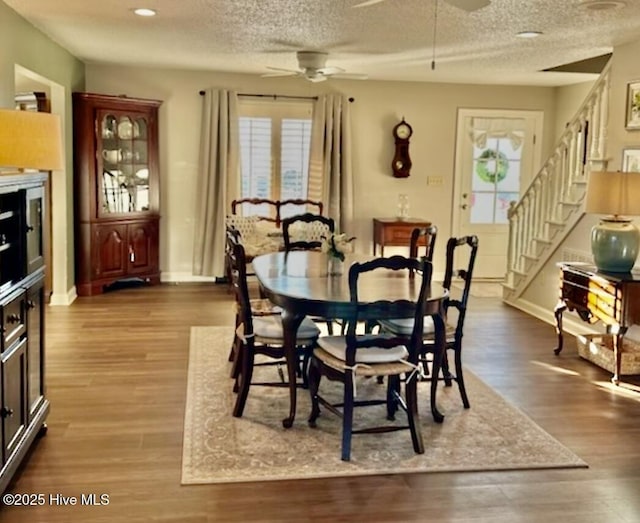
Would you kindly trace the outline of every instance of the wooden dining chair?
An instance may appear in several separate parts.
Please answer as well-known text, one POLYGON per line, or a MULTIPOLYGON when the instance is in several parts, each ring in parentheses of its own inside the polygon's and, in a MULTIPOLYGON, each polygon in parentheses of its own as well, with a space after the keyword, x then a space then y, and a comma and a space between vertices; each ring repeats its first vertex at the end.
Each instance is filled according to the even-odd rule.
MULTIPOLYGON (((433 261, 434 252, 437 235, 437 228, 434 224, 427 227, 415 227, 412 231, 409 248, 409 256, 413 258, 418 258, 421 253, 429 262, 433 261), (424 246, 424 251, 419 247, 424 246)), ((366 332, 369 332, 376 327, 378 321, 372 320, 365 325, 366 332)), ((384 377, 379 375, 377 378, 378 383, 383 383, 384 377)), ((414 277, 415 272, 411 271, 410 273, 410 277, 414 277)))
MULTIPOLYGON (((226 226, 226 232, 225 255, 225 272, 230 291, 233 293, 233 289, 230 264, 234 257, 233 251, 234 245, 242 243, 240 232, 232 226, 226 226)), ((276 306, 266 298, 250 297, 250 304, 253 316, 259 316, 280 315, 282 311, 281 308, 276 306)), ((238 351, 238 346, 239 340, 236 333, 233 339, 228 359, 231 363, 235 361, 235 356, 238 351)), ((241 322, 239 309, 236 305, 235 327, 238 327, 241 322)), ((236 377, 238 368, 234 365, 231 372, 232 377, 236 377)), ((248 261, 245 255, 245 264, 248 261)))
POLYGON ((409 256, 415 258, 424 252, 424 255, 428 261, 432 262, 435 248, 435 243, 437 236, 437 228, 434 224, 427 227, 415 227, 412 231, 409 248, 410 248, 410 252, 409 256), (424 250, 423 252, 420 248, 422 241, 424 244, 424 250))
POLYGON ((309 213, 304 213, 283 219, 282 224, 283 239, 285 252, 296 250, 319 250, 321 246, 323 238, 327 236, 335 231, 335 224, 334 219, 317 214, 309 213), (294 230, 295 227, 300 227, 300 232, 295 234, 294 230))
MULTIPOLYGON (((229 248, 227 252, 228 263, 237 311, 236 328, 236 340, 231 349, 235 352, 231 358, 233 362, 232 376, 234 380, 234 391, 238 392, 232 416, 238 417, 242 416, 249 392, 251 386, 269 386, 288 387, 281 369, 279 373, 280 381, 252 381, 255 367, 283 365, 285 357, 282 322, 280 314, 260 314, 256 309, 256 302, 251 300, 247 283, 246 262, 243 245, 232 235, 228 235, 229 248), (269 357, 266 361, 257 363, 255 357, 260 354, 269 357)), ((300 355, 303 383, 306 387, 307 365, 311 349, 315 347, 320 332, 317 326, 306 317, 300 325, 297 332, 297 349, 300 355)))
MULTIPOLYGON (((448 240, 446 252, 446 266, 443 287, 449 291, 449 296, 445 302, 445 309, 447 321, 445 349, 442 365, 442 377, 430 375, 430 379, 438 379, 443 380, 447 386, 451 386, 453 380, 457 382, 464 408, 469 408, 470 404, 464 383, 462 360, 462 343, 464 332, 464 327, 474 268, 478 247, 478 238, 474 235, 459 237, 453 237, 448 240), (448 352, 453 352, 454 357, 455 373, 451 373, 447 355, 448 352), (454 292, 453 284, 461 286, 461 292, 454 292), (456 299, 452 296, 460 293, 460 298, 456 299)), ((434 329, 433 322, 429 318, 424 320, 423 333, 423 344, 420 356, 420 360, 426 370, 429 356, 433 353, 434 343, 434 329)), ((380 321, 381 330, 394 335, 405 334, 412 332, 413 326, 412 320, 402 319, 386 319, 380 321)))
POLYGON ((432 271, 431 263, 425 260, 394 256, 389 258, 378 258, 365 263, 354 263, 349 270, 350 302, 353 306, 354 318, 348 324, 346 335, 320 337, 312 356, 309 371, 309 385, 312 407, 308 423, 315 428, 321 405, 342 418, 342 460, 350 461, 352 435, 358 434, 386 432, 409 429, 415 453, 424 453, 417 406, 417 388, 419 363, 425 307, 432 271), (358 286, 362 275, 369 271, 415 271, 420 277, 412 280, 407 277, 407 284, 417 286, 416 301, 382 299, 378 301, 363 303, 358 301, 358 286), (371 334, 356 334, 358 320, 372 317, 409 318, 414 322, 414 330, 407 335, 371 334), (362 421, 354 426, 354 408, 386 404, 387 418, 392 421, 399 406, 407 413, 407 425, 389 423, 361 426, 362 421), (386 398, 356 398, 356 380, 363 376, 380 376, 387 376, 386 398), (338 403, 327 401, 319 392, 321 376, 343 383, 342 401, 338 403), (401 384, 404 383, 404 397, 401 396, 401 384))
MULTIPOLYGON (((284 248, 285 252, 300 250, 320 250, 323 239, 331 233, 335 232, 335 223, 333 219, 321 215, 310 213, 304 213, 283 219, 282 225, 284 248), (301 226, 301 233, 294 234, 293 229, 297 226, 301 226)), ((325 323, 328 334, 333 334, 333 320, 329 319, 322 319, 318 318, 313 321, 325 323)))

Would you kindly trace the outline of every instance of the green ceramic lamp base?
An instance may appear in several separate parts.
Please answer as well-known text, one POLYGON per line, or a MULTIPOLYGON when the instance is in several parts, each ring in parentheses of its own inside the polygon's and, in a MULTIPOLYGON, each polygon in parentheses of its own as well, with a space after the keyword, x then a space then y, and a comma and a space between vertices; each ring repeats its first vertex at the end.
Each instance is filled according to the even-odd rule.
POLYGON ((640 233, 636 227, 630 220, 615 215, 601 219, 599 224, 593 227, 591 233, 591 246, 595 264, 599 270, 606 272, 630 272, 634 265, 640 248, 640 233))

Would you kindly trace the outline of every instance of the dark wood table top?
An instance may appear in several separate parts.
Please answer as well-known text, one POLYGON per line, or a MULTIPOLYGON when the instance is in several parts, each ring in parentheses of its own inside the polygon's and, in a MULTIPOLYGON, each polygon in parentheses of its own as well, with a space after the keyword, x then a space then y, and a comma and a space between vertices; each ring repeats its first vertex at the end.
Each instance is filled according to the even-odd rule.
MULTIPOLYGON (((371 260, 372 256, 353 254, 347 254, 343 275, 329 277, 327 255, 321 252, 309 251, 294 251, 287 253, 281 252, 258 256, 253 261, 253 267, 264 295, 272 302, 282 307, 282 321, 290 397, 290 415, 283 420, 283 426, 288 429, 294 422, 296 410, 296 333, 302 319, 307 316, 349 320, 355 318, 355 307, 350 301, 348 278, 348 269, 353 262, 363 262, 371 260)), ((411 279, 405 274, 388 271, 374 271, 360 275, 358 288, 360 301, 370 303, 380 300, 415 299, 419 291, 419 278, 411 279)), ((426 307, 426 313, 434 318, 436 345, 433 367, 433 374, 438 377, 444 349, 445 336, 443 304, 448 292, 439 285, 432 288, 426 307)), ((440 422, 445 418, 436 407, 436 388, 438 380, 431 380, 431 410, 435 421, 440 422)), ((380 319, 381 315, 372 310, 370 316, 358 319, 380 319)))
POLYGON ((414 226, 418 227, 431 225, 430 221, 422 218, 410 217, 403 218, 397 217, 391 218, 374 218, 373 221, 383 224, 403 224, 409 226, 414 226))
POLYGON ((573 262, 560 262, 556 265, 565 270, 583 274, 589 277, 598 277, 603 279, 612 283, 640 283, 640 270, 634 268, 629 272, 611 272, 601 271, 593 264, 573 262))
MULTIPOLYGON (((306 315, 347 319, 353 316, 353 306, 350 302, 348 275, 350 265, 354 262, 364 262, 373 259, 371 255, 347 254, 343 274, 338 276, 328 276, 327 254, 313 251, 293 251, 288 253, 281 252, 258 256, 253 262, 254 271, 267 297, 273 302, 292 312, 306 315)), ((369 303, 379 300, 415 299, 419 291, 419 279, 410 280, 405 274, 388 271, 374 271, 370 273, 361 274, 359 280, 359 301, 369 303)), ((446 291, 438 285, 431 288, 429 300, 435 307, 429 307, 427 314, 437 313, 442 299, 446 296, 446 291)))

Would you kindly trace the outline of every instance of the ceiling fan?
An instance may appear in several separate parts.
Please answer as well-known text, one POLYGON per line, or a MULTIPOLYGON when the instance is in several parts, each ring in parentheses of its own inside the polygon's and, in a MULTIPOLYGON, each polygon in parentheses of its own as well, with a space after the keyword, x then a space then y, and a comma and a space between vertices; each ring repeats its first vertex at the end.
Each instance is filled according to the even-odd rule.
POLYGON ((344 73, 344 69, 337 67, 327 67, 326 63, 329 53, 317 51, 298 51, 296 54, 298 62, 299 70, 288 69, 273 67, 267 67, 274 72, 261 75, 264 77, 275 77, 298 76, 312 82, 319 82, 324 81, 331 77, 336 78, 363 80, 368 78, 367 75, 361 74, 344 73))
MULTIPOLYGON (((443 0, 447 3, 455 7, 459 8, 468 12, 472 12, 483 8, 487 6, 491 3, 491 0, 443 0)), ((358 8, 365 7, 380 3, 387 0, 367 0, 356 4, 351 7, 358 8)))

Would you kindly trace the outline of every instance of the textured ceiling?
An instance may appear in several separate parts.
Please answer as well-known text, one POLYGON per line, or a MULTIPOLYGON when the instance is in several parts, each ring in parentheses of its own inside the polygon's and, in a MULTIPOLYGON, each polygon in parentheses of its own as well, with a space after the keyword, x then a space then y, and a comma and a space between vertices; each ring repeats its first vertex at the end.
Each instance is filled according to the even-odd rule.
POLYGON ((111 63, 259 74, 268 73, 267 66, 297 69, 295 50, 321 50, 330 53, 326 65, 340 67, 351 73, 366 73, 370 79, 540 85, 560 85, 588 80, 593 76, 575 73, 540 71, 612 52, 612 47, 638 39, 640 33, 640 0, 628 0, 620 7, 608 10, 587 9, 583 0, 493 0, 488 7, 470 13, 439 0, 435 51, 436 67, 432 70, 434 15, 435 0, 387 0, 368 7, 353 9, 362 0, 3 0, 6 4, 79 58, 88 63, 111 63), (151 19, 132 15, 131 7, 153 7, 159 14, 151 19), (514 34, 524 30, 544 31, 537 39, 518 39, 514 34))

